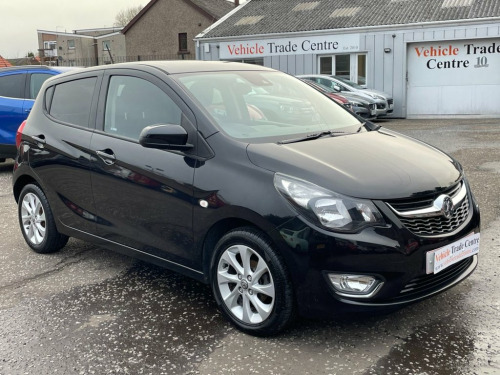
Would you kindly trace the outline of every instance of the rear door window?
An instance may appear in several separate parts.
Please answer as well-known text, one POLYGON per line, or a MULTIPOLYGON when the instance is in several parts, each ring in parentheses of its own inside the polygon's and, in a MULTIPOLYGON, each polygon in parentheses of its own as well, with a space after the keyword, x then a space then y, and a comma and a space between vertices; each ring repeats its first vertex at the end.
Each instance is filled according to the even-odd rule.
POLYGON ((17 98, 24 99, 25 82, 26 78, 26 74, 18 73, 20 74, 11 74, 0 77, 0 96, 12 98, 17 98))
POLYGON ((97 77, 91 77, 62 83, 55 86, 50 106, 49 113, 54 118, 63 122, 88 128, 93 95, 97 77))

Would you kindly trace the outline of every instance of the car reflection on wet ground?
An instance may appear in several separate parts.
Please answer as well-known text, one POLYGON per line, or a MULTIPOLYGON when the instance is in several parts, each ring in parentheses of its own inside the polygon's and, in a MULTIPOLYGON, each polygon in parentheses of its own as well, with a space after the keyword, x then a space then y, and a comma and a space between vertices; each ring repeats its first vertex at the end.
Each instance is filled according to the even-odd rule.
POLYGON ((331 320, 298 320, 293 327, 278 337, 261 339, 246 335, 234 329, 219 315, 208 287, 183 276, 74 240, 61 253, 40 256, 27 249, 18 228, 15 203, 11 193, 11 163, 0 164, 0 230, 2 234, 0 251, 0 374, 224 374, 247 373, 272 374, 500 374, 500 287, 498 266, 500 245, 500 120, 452 120, 430 121, 388 120, 379 124, 431 143, 455 156, 463 165, 482 210, 482 229, 479 267, 471 277, 456 287, 435 297, 391 313, 381 314, 362 314, 331 320))

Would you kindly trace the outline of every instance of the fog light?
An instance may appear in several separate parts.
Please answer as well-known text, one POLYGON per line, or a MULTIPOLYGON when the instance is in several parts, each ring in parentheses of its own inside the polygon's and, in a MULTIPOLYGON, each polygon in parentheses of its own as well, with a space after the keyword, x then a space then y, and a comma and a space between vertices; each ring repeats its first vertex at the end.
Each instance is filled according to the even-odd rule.
POLYGON ((337 294, 355 298, 368 298, 374 296, 379 291, 383 284, 383 282, 375 277, 374 276, 364 275, 338 274, 330 273, 328 276, 337 294))

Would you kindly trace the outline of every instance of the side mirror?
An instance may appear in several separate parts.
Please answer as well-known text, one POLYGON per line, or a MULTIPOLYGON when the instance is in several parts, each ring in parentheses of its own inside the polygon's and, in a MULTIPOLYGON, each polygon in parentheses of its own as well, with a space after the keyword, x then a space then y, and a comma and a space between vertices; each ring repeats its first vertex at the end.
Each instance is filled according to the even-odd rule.
POLYGON ((167 124, 165 125, 153 125, 145 127, 141 132, 139 138, 139 142, 143 147, 172 150, 186 150, 194 147, 192 145, 187 143, 188 137, 188 133, 181 125, 167 124))

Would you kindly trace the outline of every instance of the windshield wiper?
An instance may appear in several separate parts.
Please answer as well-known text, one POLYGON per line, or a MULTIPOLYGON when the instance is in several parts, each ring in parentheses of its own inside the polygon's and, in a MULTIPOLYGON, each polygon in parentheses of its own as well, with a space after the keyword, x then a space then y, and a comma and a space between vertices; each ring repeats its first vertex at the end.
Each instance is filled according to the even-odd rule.
POLYGON ((364 121, 358 129, 357 129, 356 133, 359 133, 362 129, 364 127, 366 128, 367 123, 365 122, 364 121))
POLYGON ((278 144, 286 144, 300 142, 317 139, 326 136, 334 136, 337 134, 348 134, 345 132, 325 131, 309 134, 304 137, 280 141, 279 140, 278 144))
POLYGON ((356 133, 358 133, 362 130, 363 126, 367 131, 375 131, 381 128, 381 126, 380 125, 376 125, 370 122, 363 122, 359 128, 357 129, 356 133))

